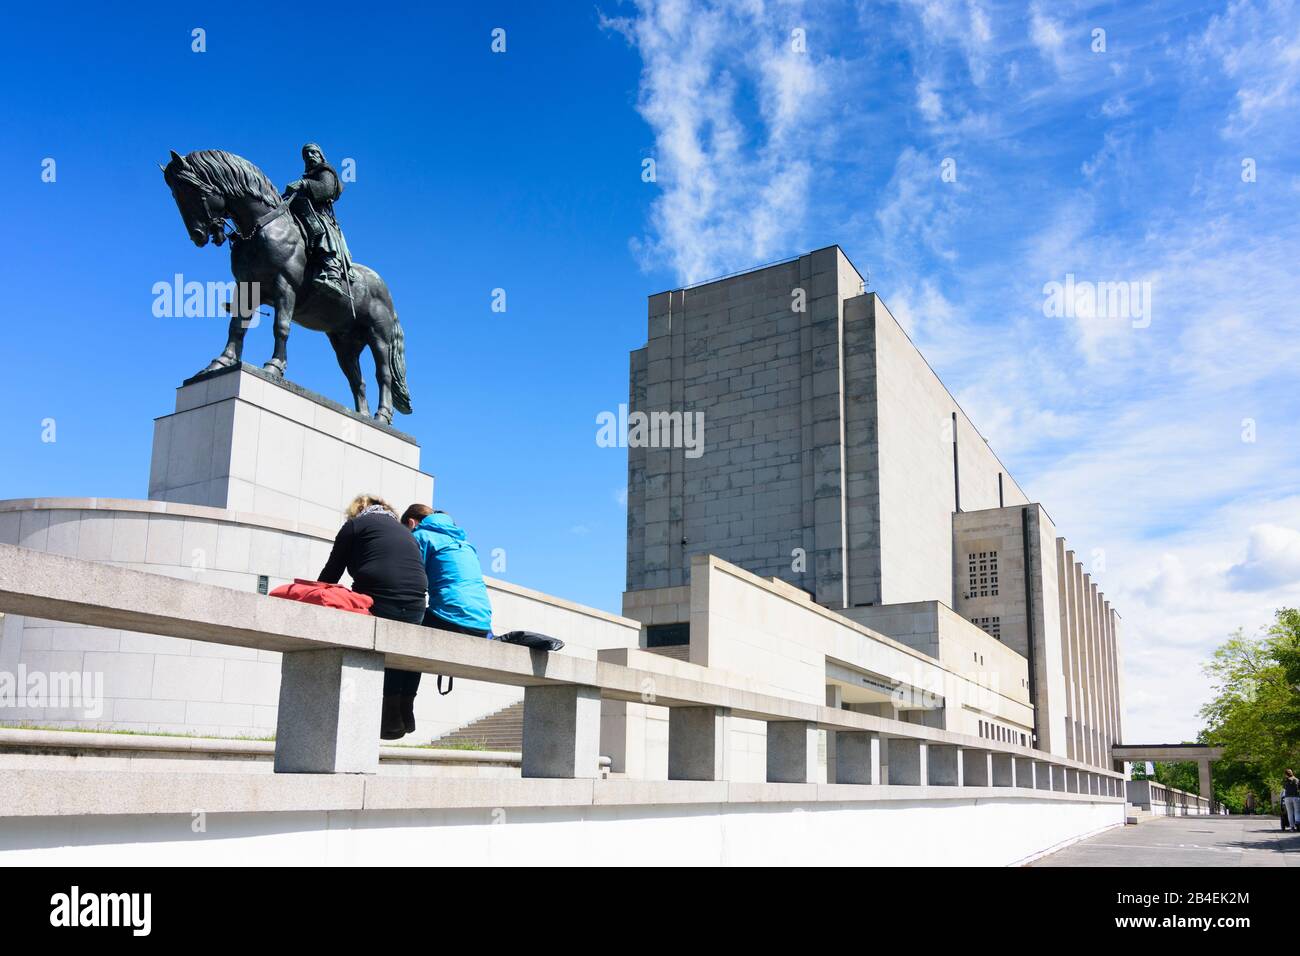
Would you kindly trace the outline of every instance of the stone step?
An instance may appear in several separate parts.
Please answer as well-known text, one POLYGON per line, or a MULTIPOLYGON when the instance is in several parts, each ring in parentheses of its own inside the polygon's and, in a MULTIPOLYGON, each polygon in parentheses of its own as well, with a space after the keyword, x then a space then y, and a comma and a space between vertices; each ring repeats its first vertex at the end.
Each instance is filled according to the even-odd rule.
POLYGON ((434 741, 432 745, 472 744, 486 749, 518 752, 522 750, 523 722, 523 702, 518 702, 470 723, 434 741))

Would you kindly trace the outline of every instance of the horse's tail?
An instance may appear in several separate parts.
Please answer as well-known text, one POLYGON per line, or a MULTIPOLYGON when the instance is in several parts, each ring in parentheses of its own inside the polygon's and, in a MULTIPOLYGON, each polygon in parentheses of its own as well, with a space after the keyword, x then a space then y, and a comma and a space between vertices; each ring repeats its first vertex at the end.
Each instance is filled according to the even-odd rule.
POLYGON ((394 409, 404 414, 412 414, 411 400, 406 380, 406 366, 404 332, 399 320, 394 314, 393 331, 390 343, 391 385, 394 409))

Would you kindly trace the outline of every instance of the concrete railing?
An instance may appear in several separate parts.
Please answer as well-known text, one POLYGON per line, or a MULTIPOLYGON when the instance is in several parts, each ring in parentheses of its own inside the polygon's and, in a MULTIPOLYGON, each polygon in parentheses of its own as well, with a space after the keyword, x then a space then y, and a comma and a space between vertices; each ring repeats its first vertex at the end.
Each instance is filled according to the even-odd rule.
POLYGON ((1170 787, 1153 780, 1126 780, 1126 793, 1128 802, 1153 814, 1171 816, 1206 815, 1219 812, 1207 797, 1170 787))
POLYGON ((597 778, 601 698, 669 707, 669 779, 709 781, 725 779, 725 716, 738 716, 767 722, 767 781, 775 783, 818 783, 817 730, 835 732, 835 784, 929 787, 1007 787, 1121 798, 1124 784, 1119 774, 1047 753, 929 727, 559 653, 550 654, 438 630, 322 608, 0 544, 0 611, 71 623, 121 629, 278 652, 283 655, 274 766, 277 773, 375 773, 379 765, 382 676, 385 665, 525 688, 522 776, 550 778, 597 778))

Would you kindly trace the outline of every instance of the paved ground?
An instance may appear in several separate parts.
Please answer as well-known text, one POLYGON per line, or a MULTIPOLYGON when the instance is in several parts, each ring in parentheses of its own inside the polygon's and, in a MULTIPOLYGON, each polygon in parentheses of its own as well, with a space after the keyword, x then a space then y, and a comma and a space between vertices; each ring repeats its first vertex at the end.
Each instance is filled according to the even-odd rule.
POLYGON ((1270 816, 1209 816, 1203 817, 1155 818, 1136 825, 1113 829, 1038 860, 1031 866, 1110 866, 1155 867, 1210 866, 1217 867, 1300 866, 1300 833, 1282 832, 1278 818, 1270 816))

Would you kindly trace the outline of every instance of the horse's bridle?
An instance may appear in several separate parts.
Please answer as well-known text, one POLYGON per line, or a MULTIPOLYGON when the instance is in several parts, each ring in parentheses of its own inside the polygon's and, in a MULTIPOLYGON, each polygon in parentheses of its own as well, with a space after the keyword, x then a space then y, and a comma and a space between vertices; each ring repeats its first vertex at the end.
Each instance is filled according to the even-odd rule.
POLYGON ((180 179, 198 190, 209 236, 217 245, 221 245, 227 238, 241 242, 253 239, 261 229, 288 211, 289 203, 284 201, 258 219, 247 234, 241 233, 235 225, 233 216, 214 214, 208 204, 208 197, 217 191, 213 188, 186 170, 177 174, 180 179), (232 223, 230 232, 226 231, 227 218, 232 223))

